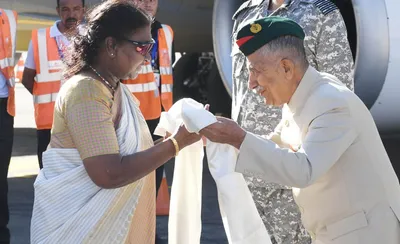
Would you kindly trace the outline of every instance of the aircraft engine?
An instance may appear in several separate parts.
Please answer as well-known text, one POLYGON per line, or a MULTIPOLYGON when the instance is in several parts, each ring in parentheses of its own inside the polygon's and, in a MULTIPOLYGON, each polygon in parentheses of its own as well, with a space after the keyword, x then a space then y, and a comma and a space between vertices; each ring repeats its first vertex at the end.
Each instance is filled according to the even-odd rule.
MULTIPOLYGON (((348 37, 355 60, 355 92, 363 101, 370 110, 381 133, 393 133, 400 132, 400 75, 395 73, 400 71, 400 16, 396 12, 400 7, 400 0, 333 0, 340 10, 345 21, 348 32, 348 37)), ((237 9, 243 2, 242 0, 215 0, 213 12, 213 43, 216 60, 222 79, 227 90, 231 95, 232 85, 231 33, 233 25, 232 16, 237 9)))

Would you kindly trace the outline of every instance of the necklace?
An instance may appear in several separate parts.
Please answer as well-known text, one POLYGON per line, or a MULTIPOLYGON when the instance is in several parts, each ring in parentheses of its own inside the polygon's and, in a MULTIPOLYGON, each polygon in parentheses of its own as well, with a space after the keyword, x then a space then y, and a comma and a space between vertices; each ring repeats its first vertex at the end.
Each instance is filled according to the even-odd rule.
POLYGON ((105 83, 114 93, 116 88, 111 85, 105 78, 98 73, 98 71, 91 66, 89 64, 89 66, 97 75, 97 77, 98 75, 100 79, 101 78, 104 83, 105 83))

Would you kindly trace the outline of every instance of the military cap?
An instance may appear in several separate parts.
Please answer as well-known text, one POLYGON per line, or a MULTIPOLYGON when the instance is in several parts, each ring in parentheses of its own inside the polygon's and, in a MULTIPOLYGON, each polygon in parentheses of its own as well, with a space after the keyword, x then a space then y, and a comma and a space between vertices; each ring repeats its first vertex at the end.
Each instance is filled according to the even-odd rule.
POLYGON ((242 53, 246 56, 250 55, 269 42, 279 37, 288 35, 297 37, 303 40, 305 36, 303 29, 294 21, 287 18, 275 16, 258 19, 242 27, 239 31, 236 38, 236 42, 238 46, 242 53))

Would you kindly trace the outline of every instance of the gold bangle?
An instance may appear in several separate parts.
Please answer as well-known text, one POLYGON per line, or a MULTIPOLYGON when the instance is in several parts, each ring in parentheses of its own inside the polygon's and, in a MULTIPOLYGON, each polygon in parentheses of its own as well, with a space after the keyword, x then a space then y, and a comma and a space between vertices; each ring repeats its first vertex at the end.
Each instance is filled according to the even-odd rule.
POLYGON ((179 152, 179 146, 175 138, 171 137, 169 139, 171 140, 174 145, 175 149, 175 158, 178 154, 179 152))

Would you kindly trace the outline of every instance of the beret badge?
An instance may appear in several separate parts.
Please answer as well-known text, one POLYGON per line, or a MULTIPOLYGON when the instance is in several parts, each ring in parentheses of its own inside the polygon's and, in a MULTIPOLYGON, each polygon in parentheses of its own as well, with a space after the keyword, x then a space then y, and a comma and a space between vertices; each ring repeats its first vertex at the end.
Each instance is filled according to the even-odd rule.
POLYGON ((261 31, 262 30, 262 26, 260 24, 256 23, 257 24, 251 24, 250 29, 250 31, 254 34, 255 34, 261 31))

